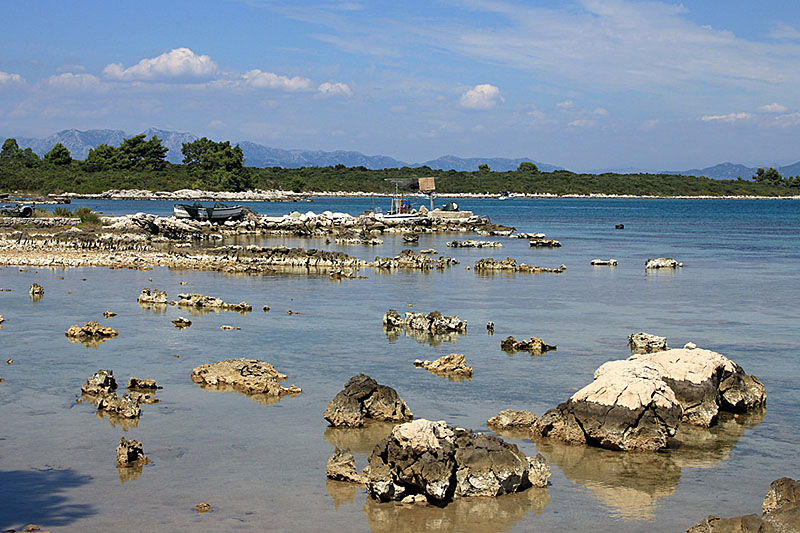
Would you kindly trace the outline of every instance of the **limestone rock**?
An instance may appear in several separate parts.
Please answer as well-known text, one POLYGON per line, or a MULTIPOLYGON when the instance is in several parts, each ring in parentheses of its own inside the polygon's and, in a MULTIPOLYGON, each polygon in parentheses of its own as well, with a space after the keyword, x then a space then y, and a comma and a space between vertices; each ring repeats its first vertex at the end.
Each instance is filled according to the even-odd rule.
POLYGON ((487 424, 490 428, 502 429, 513 428, 530 428, 538 419, 534 413, 528 410, 517 410, 507 409, 502 411, 495 416, 488 419, 487 424))
POLYGON ((213 309, 229 310, 243 313, 252 311, 252 306, 248 305, 245 301, 238 303, 225 302, 220 298, 194 293, 189 294, 177 294, 180 299, 177 303, 178 306, 213 309))
POLYGON ((130 419, 139 418, 141 414, 141 409, 138 402, 126 393, 121 398, 115 393, 104 396, 100 398, 97 404, 98 410, 103 411, 115 416, 126 419, 130 419))
POLYGON ((303 392, 300 388, 293 385, 287 388, 282 386, 277 382, 287 379, 286 375, 279 372, 271 364, 254 359, 240 358, 235 358, 208 364, 200 365, 193 370, 191 376, 192 382, 213 386, 229 386, 248 394, 264 394, 279 397, 286 395, 294 395, 303 392))
POLYGON ((383 325, 389 329, 393 329, 402 328, 404 323, 403 319, 395 309, 389 309, 383 318, 383 325))
POLYGON ((658 258, 654 259, 647 259, 645 263, 645 269, 647 270, 651 269, 670 268, 676 269, 674 268, 684 267, 683 263, 679 262, 672 258, 658 258))
POLYGON ((762 511, 765 515, 772 512, 800 504, 800 481, 785 477, 772 482, 765 496, 762 506, 762 511))
POLYGON ((180 316, 170 322, 174 324, 176 328, 180 328, 180 329, 188 327, 192 325, 192 321, 184 317, 180 316))
POLYGON ((372 497, 384 501, 400 501, 419 494, 434 502, 443 502, 466 496, 494 496, 523 490, 531 486, 533 480, 540 486, 546 486, 549 470, 543 458, 527 458, 515 445, 507 443, 497 437, 475 433, 470 430, 450 427, 443 421, 434 422, 421 419, 396 426, 390 435, 377 445, 369 458, 369 472, 367 487, 372 497))
POLYGON ((113 375, 113 371, 109 369, 101 369, 88 378, 86 383, 81 387, 81 392, 88 394, 101 396, 113 393, 117 388, 117 384, 113 375))
POLYGON ((594 259, 590 261, 590 265, 593 266, 617 266, 619 262, 615 259, 610 259, 606 260, 600 259, 594 259))
POLYGON ((323 416, 333 427, 360 427, 364 425, 366 419, 401 422, 413 419, 413 414, 406 404, 391 387, 380 385, 373 379, 363 374, 358 374, 350 379, 346 384, 344 390, 340 391, 328 404, 323 416))
POLYGON ((140 379, 135 377, 131 377, 126 387, 128 389, 138 389, 155 390, 161 388, 156 385, 156 380, 152 379, 140 379))
POLYGON ((168 302, 167 293, 164 291, 159 289, 143 288, 137 300, 141 304, 147 304, 166 305, 168 302))
POLYGON ((459 318, 457 315, 447 316, 438 311, 434 311, 426 315, 420 312, 405 312, 404 324, 407 330, 412 330, 426 332, 433 334, 439 334, 451 332, 455 332, 462 333, 466 332, 467 323, 459 318))
POLYGON ((484 272, 505 271, 537 274, 544 273, 563 273, 566 269, 566 265, 563 264, 556 268, 550 268, 538 266, 528 265, 524 263, 518 263, 511 256, 499 261, 492 258, 485 258, 477 260, 473 266, 476 272, 484 272))
POLYGON ((446 247, 457 248, 499 248, 503 246, 501 242, 495 241, 462 240, 464 241, 455 240, 446 243, 446 247))
POLYGON ((116 449, 116 459, 117 465, 124 466, 132 466, 138 464, 146 464, 150 460, 143 454, 143 447, 140 441, 133 439, 127 439, 122 437, 119 445, 116 449))
POLYGON ((500 342, 501 349, 506 352, 527 351, 533 355, 541 355, 548 351, 557 349, 556 345, 548 345, 540 338, 531 336, 529 340, 517 341, 512 335, 500 342))
POLYGON ((118 332, 112 328, 104 326, 95 321, 88 321, 83 326, 75 325, 71 326, 65 333, 67 337, 78 340, 94 338, 109 338, 117 336, 118 332))
POLYGON ((683 410, 671 388, 662 380, 658 366, 646 363, 626 361, 624 365, 610 366, 591 383, 578 391, 566 402, 546 412, 532 427, 532 435, 539 437, 548 437, 579 444, 594 444, 613 450, 644 450, 655 451, 666 447, 668 439, 674 435, 680 422, 683 410))
POLYGON ((561 242, 553 239, 530 239, 528 244, 532 247, 544 247, 553 248, 562 246, 561 242))
POLYGON ((354 455, 348 451, 344 451, 336 447, 326 466, 326 476, 331 479, 342 481, 364 484, 366 481, 366 476, 357 472, 354 455))
POLYGON ((103 316, 108 319, 113 317, 117 315, 117 314, 109 310, 108 310, 103 313, 103 316))
POLYGON ((642 332, 630 334, 628 340, 628 345, 634 354, 638 354, 651 353, 666 350, 668 349, 666 338, 642 332))
POLYGON ((466 365, 465 356, 462 354, 454 353, 440 357, 434 361, 415 360, 414 365, 425 369, 432 373, 449 376, 466 377, 471 378, 473 374, 473 368, 466 365))
POLYGON ((44 289, 41 285, 37 283, 33 283, 29 288, 29 295, 32 297, 39 296, 43 296, 44 294, 44 289))

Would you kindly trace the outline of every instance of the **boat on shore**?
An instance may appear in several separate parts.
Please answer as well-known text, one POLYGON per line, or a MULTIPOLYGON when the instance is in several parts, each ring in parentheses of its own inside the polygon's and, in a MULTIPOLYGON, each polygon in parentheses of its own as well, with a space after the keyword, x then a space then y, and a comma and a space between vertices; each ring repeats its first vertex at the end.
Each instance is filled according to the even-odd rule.
POLYGON ((230 219, 241 218, 244 212, 244 207, 240 205, 230 206, 217 202, 211 207, 205 207, 199 201, 192 204, 173 204, 173 211, 176 218, 188 218, 193 220, 197 220, 215 222, 222 222, 230 219))

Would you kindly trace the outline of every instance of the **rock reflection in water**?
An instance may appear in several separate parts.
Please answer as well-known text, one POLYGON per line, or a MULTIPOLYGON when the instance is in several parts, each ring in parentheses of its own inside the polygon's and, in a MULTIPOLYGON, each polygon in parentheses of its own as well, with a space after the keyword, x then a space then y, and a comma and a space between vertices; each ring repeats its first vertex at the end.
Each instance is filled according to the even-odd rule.
POLYGON ((324 433, 324 439, 335 447, 354 453, 368 453, 372 451, 376 444, 389 435, 396 424, 388 422, 373 421, 360 428, 343 428, 327 427, 324 433))
POLYGON ((140 308, 147 310, 151 310, 154 314, 159 315, 164 315, 169 307, 168 304, 158 303, 147 303, 139 302, 140 308))
POLYGON ((507 530, 511 528, 532 511, 539 514, 548 506, 550 498, 547 489, 537 488, 530 488, 521 492, 494 497, 470 497, 457 499, 443 507, 422 503, 413 504, 383 503, 368 497, 363 508, 372 531, 416 532, 421 531, 473 531, 478 532, 507 530))
POLYGON ((103 343, 112 337, 84 337, 80 338, 72 337, 66 337, 71 343, 80 344, 87 348, 96 349, 103 343))
POLYGON ((258 393, 246 393, 230 385, 216 385, 200 384, 201 388, 204 390, 227 393, 230 392, 234 392, 245 396, 260 404, 267 406, 278 403, 284 397, 294 398, 297 394, 274 395, 258 393))
POLYGON ((433 334, 425 331, 411 330, 405 330, 401 328, 390 328, 384 327, 384 332, 387 338, 390 342, 394 342, 398 340, 401 335, 415 339, 418 343, 423 344, 427 343, 434 347, 446 342, 449 343, 456 343, 461 333, 457 332, 451 332, 439 334, 433 334))
POLYGON ((720 413, 717 423, 708 429, 686 424, 681 425, 674 439, 670 440, 669 445, 671 449, 670 455, 674 462, 681 467, 710 468, 728 459, 732 448, 743 435, 746 430, 754 427, 763 421, 765 410, 743 414, 720 413))
POLYGON ((129 481, 133 481, 139 478, 143 471, 143 465, 139 464, 134 465, 126 466, 117 466, 117 469, 120 481, 123 484, 129 481))
POLYGON ((113 415, 99 409, 96 413, 97 418, 103 419, 107 419, 112 427, 119 427, 126 432, 130 429, 134 429, 138 427, 139 418, 125 418, 113 415))
POLYGON ((349 482, 326 479, 326 489, 328 493, 334 501, 335 508, 337 508, 341 505, 354 503, 356 492, 362 488, 360 486, 349 482))

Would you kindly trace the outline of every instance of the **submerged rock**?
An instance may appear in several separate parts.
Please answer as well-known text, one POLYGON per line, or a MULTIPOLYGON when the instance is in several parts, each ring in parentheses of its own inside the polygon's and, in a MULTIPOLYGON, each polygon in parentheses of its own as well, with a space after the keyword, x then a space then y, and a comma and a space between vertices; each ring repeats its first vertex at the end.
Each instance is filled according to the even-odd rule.
POLYGON ((528 340, 517 341, 512 335, 500 342, 501 350, 508 352, 526 351, 534 355, 541 355, 546 352, 552 350, 556 350, 558 346, 546 344, 541 338, 531 336, 528 340))
POLYGON ((180 329, 188 327, 192 325, 192 321, 184 317, 180 316, 175 319, 171 321, 175 326, 175 327, 180 329))
POLYGON ((495 416, 488 419, 487 424, 490 428, 497 429, 520 428, 530 428, 538 419, 534 413, 528 410, 517 410, 507 409, 501 411, 495 416))
POLYGON ((383 318, 383 325, 388 329, 393 329, 402 328, 404 324, 404 320, 397 311, 393 309, 389 309, 383 318))
POLYGON ((667 340, 666 338, 642 332, 630 334, 628 340, 628 345, 634 354, 639 354, 652 353, 668 349, 667 340))
POLYGON ((337 447, 328 461, 326 467, 326 474, 327 478, 335 480, 362 484, 366 483, 366 475, 358 473, 356 468, 355 459, 352 453, 342 450, 337 447))
POLYGON ((566 269, 566 265, 563 264, 556 268, 550 268, 519 263, 510 257, 498 261, 492 258, 485 258, 477 260, 474 264, 474 268, 476 272, 506 271, 537 274, 542 273, 563 273, 566 269))
POLYGON ((431 501, 444 502, 464 496, 495 496, 520 491, 532 486, 545 487, 551 471, 542 457, 528 458, 515 445, 507 443, 498 437, 475 433, 471 430, 450 427, 443 421, 434 422, 420 419, 396 426, 387 438, 378 443, 369 458, 368 490, 373 498, 383 501, 403 501, 420 495, 431 501))
POLYGON ((294 385, 283 387, 277 382, 286 380, 288 376, 277 371, 271 364, 254 359, 240 358, 235 358, 208 364, 200 365, 193 370, 191 376, 192 382, 213 386, 230 386, 244 393, 251 394, 264 394, 277 397, 300 394, 302 390, 294 385))
POLYGON ((393 388, 379 384, 373 379, 363 374, 358 374, 350 379, 342 390, 330 401, 325 410, 323 416, 333 427, 360 427, 364 425, 366 419, 401 422, 413 419, 413 414, 406 403, 393 388))
POLYGON ((98 410, 106 412, 111 415, 126 419, 130 419, 139 418, 141 414, 141 410, 139 402, 128 394, 119 397, 115 392, 101 397, 97 403, 98 410))
POLYGON ((116 461, 118 466, 133 466, 139 464, 145 464, 149 462, 149 458, 144 455, 142 443, 140 441, 133 439, 127 439, 122 436, 120 443, 116 449, 116 461))
POLYGON ((471 378, 473 374, 473 368, 466 365, 465 356, 462 354, 454 353, 440 357, 434 361, 422 360, 414 360, 414 366, 423 368, 428 371, 440 375, 471 378))
POLYGON ((683 263, 679 262, 672 258, 658 258, 654 259, 647 259, 645 263, 645 270, 651 269, 670 268, 675 268, 684 267, 683 263))
POLYGON ((112 328, 102 325, 95 321, 88 321, 83 326, 75 325, 71 326, 64 334, 71 339, 75 339, 79 341, 94 338, 105 339, 114 337, 118 335, 118 332, 112 328))

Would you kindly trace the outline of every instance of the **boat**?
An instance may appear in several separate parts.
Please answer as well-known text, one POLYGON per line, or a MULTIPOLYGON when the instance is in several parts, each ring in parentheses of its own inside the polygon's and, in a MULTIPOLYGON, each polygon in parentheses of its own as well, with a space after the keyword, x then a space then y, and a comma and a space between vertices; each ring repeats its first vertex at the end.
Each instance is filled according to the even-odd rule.
POLYGON ((376 217, 386 221, 401 222, 413 222, 421 220, 426 217, 413 208, 410 200, 405 199, 403 195, 398 192, 397 187, 395 194, 391 199, 391 206, 389 212, 385 214, 376 213, 376 217))
POLYGON ((508 191, 501 193, 498 199, 502 201, 510 199, 515 197, 516 196, 512 193, 508 191))
POLYGON ((34 205, 25 205, 18 203, 10 204, 0 205, 0 215, 11 217, 28 218, 32 216, 34 208, 34 205))
POLYGON ((244 207, 240 205, 230 206, 217 202, 211 207, 205 207, 199 201, 192 204, 174 204, 173 209, 176 218, 188 218, 194 220, 198 220, 214 222, 222 222, 234 218, 241 218, 244 212, 244 207))

